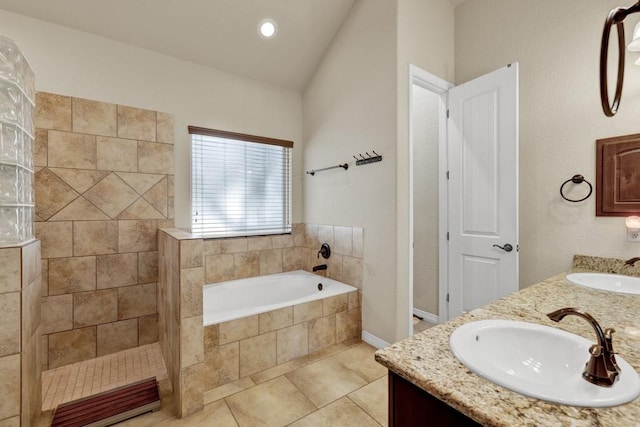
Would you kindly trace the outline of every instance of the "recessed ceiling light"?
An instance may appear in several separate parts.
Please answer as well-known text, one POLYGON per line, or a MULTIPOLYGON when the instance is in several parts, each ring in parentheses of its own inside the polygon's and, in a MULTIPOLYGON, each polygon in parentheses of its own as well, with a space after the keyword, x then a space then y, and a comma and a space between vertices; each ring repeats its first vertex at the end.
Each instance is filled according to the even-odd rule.
POLYGON ((271 19, 268 18, 261 20, 258 26, 259 32, 262 38, 268 39, 272 38, 276 35, 277 31, 277 27, 276 22, 271 19))

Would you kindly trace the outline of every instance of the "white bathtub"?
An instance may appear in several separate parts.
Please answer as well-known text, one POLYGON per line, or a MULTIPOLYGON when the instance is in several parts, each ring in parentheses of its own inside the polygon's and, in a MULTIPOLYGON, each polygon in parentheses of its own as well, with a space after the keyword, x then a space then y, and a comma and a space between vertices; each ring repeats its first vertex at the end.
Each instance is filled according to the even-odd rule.
POLYGON ((205 285, 203 291, 203 326, 211 325, 311 301, 346 293, 357 290, 355 287, 327 278, 301 270, 275 274, 205 285), (318 290, 318 284, 322 284, 322 290, 318 290))

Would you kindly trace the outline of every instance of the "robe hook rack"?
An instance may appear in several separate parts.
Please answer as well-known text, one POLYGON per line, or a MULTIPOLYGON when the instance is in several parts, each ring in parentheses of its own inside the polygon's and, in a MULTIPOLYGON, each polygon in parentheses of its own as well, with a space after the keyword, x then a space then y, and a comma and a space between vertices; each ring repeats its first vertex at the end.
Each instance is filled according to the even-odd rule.
POLYGON ((373 163, 382 161, 382 156, 377 153, 373 150, 371 151, 374 153, 374 157, 367 152, 365 152, 366 157, 361 154, 359 154, 360 158, 353 156, 353 157, 356 161, 356 166, 359 166, 373 163))

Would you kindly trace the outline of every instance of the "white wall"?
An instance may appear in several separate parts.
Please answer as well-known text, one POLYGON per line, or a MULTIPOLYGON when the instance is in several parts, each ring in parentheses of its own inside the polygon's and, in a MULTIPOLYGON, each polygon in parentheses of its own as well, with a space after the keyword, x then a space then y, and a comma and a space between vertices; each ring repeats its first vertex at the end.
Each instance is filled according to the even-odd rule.
POLYGON ((193 125, 284 139, 294 140, 293 201, 293 222, 300 222, 302 218, 301 155, 301 125, 302 117, 300 93, 251 80, 85 33, 0 10, 0 34, 15 40, 35 71, 37 90, 167 112, 175 115, 175 209, 177 226, 190 227, 189 138, 186 126, 193 125))
POLYGON ((396 261, 395 209, 396 149, 396 2, 387 0, 357 0, 303 95, 304 169, 315 169, 348 162, 350 166, 347 172, 341 169, 304 176, 304 222, 311 223, 364 227, 363 329, 386 341, 395 341, 396 261), (383 162, 357 167, 352 156, 373 150, 383 156, 383 162))
POLYGON ((398 0, 398 36, 397 77, 398 85, 397 98, 398 102, 397 117, 397 176, 396 195, 397 211, 396 216, 397 264, 398 268, 396 279, 397 294, 396 339, 406 337, 409 328, 409 317, 407 311, 409 307, 409 245, 411 241, 409 234, 409 90, 409 64, 413 64, 447 81, 453 82, 454 72, 454 7, 449 0, 398 0))
POLYGON ((304 222, 365 227, 363 329, 388 342, 393 342, 407 335, 409 299, 408 210, 409 188, 408 161, 409 139, 409 84, 408 71, 410 62, 447 80, 453 80, 453 7, 448 0, 429 1, 409 0, 357 0, 310 84, 303 94, 304 163, 307 170, 349 161, 351 167, 347 172, 337 170, 304 177, 304 222), (372 149, 383 155, 383 162, 355 168, 352 156, 372 149))
MULTIPOLYGON (((582 254, 626 259, 640 254, 640 244, 626 242, 624 218, 595 217, 595 195, 585 202, 568 204, 559 195, 559 186, 576 173, 582 174, 595 185, 595 139, 637 133, 640 113, 640 67, 633 64, 639 54, 628 53, 625 83, 620 112, 613 118, 606 118, 602 112, 599 98, 598 73, 599 47, 603 24, 610 9, 621 5, 618 0, 539 0, 535 1, 491 0, 473 0, 456 7, 455 24, 455 39, 456 83, 462 83, 516 60, 520 64, 520 287, 532 284, 571 268, 573 254, 582 254)), ((629 38, 640 15, 633 15, 626 19, 626 33, 629 38)))

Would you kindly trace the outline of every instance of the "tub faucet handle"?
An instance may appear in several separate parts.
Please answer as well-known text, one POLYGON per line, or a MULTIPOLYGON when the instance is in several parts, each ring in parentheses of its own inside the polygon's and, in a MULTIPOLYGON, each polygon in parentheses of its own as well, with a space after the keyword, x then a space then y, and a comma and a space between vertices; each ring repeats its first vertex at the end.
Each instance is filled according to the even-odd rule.
POLYGON ((324 259, 328 259, 329 258, 331 254, 331 250, 329 245, 327 243, 323 243, 321 246, 321 247, 317 254, 317 258, 321 258, 320 257, 321 254, 324 259))

